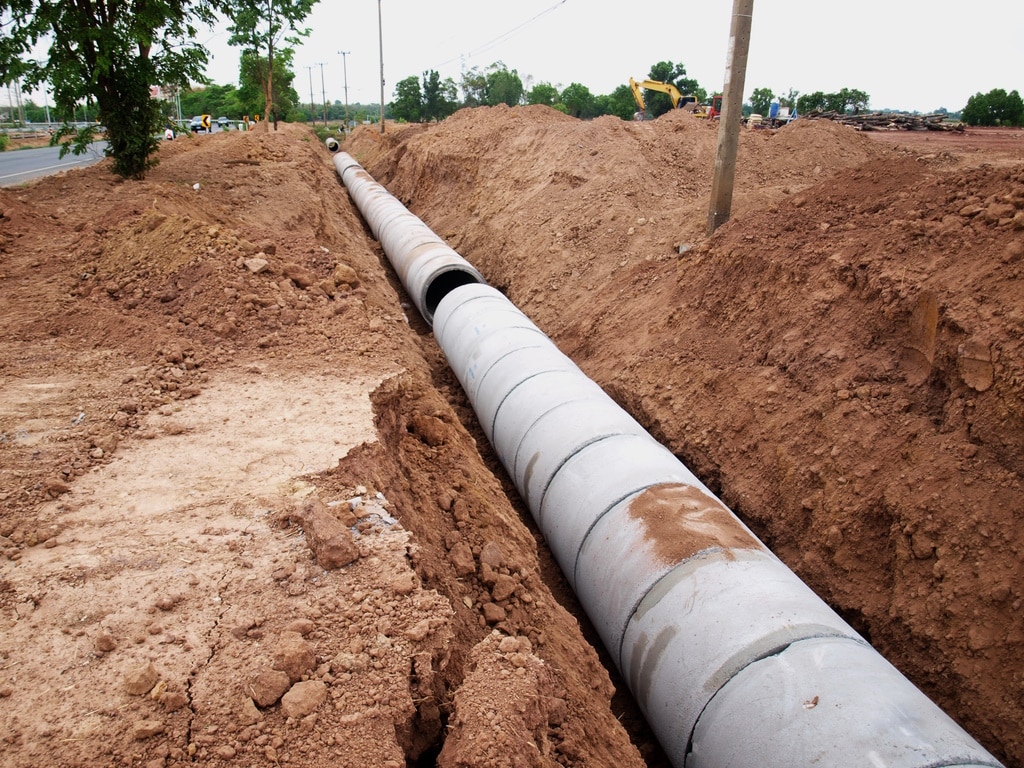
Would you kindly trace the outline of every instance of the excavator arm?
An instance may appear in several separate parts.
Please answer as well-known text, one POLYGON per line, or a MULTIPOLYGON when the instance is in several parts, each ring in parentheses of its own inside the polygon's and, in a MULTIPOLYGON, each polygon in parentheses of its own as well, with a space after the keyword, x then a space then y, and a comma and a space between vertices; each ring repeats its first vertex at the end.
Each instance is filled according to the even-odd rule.
POLYGON ((641 111, 645 110, 645 106, 642 94, 641 89, 647 89, 665 93, 670 97, 673 108, 678 108, 690 102, 694 101, 694 98, 689 96, 683 96, 676 87, 669 83, 658 81, 649 80, 637 81, 630 77, 629 83, 636 102, 641 111))

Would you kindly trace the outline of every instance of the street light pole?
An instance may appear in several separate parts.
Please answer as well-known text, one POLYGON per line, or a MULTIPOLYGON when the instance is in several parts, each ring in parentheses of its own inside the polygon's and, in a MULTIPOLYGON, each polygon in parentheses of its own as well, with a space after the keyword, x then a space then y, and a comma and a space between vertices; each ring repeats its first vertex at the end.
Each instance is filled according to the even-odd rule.
POLYGON ((319 63, 321 71, 322 94, 323 104, 323 113, 324 123, 325 129, 327 126, 327 111, 326 98, 323 67, 324 69, 325 63, 319 63))
POLYGON ((344 95, 345 93, 345 133, 348 134, 349 128, 348 90, 347 81, 347 55, 351 52, 345 51, 341 51, 337 52, 343 57, 344 95))
POLYGON ((310 92, 311 102, 311 121, 315 126, 315 108, 313 92, 312 77, 311 78, 312 65, 305 65, 308 71, 309 77, 310 92))
POLYGON ((384 78, 383 45, 381 0, 378 0, 378 18, 379 40, 380 62, 380 132, 382 135, 385 131, 384 115, 385 117, 384 94, 385 81, 384 78))

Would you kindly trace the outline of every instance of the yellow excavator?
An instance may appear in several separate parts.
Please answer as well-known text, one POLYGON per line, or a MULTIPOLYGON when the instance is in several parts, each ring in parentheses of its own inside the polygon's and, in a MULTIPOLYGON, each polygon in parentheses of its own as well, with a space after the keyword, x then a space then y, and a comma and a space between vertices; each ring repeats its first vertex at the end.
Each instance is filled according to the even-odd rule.
POLYGON ((637 81, 630 77, 629 84, 639 111, 633 117, 638 120, 644 120, 646 113, 646 107, 641 88, 665 93, 670 97, 673 108, 681 108, 696 101, 695 97, 690 95, 682 95, 676 87, 669 83, 650 80, 637 81))

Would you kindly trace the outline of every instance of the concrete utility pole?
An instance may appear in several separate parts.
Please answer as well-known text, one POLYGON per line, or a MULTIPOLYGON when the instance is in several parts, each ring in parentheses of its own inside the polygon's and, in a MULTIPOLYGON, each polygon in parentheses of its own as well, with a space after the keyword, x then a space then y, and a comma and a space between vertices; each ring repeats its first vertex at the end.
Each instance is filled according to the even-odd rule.
POLYGON ((753 0, 734 0, 723 99, 722 114, 720 120, 714 175, 708 219, 708 235, 712 235, 718 227, 730 219, 735 173, 735 167, 742 113, 743 94, 752 20, 753 0))
POLYGON ((327 123, 327 109, 325 87, 323 67, 325 66, 325 63, 318 63, 320 67, 321 71, 322 92, 324 125, 326 129, 327 123))
POLYGON ((348 134, 349 128, 348 88, 347 83, 347 55, 351 52, 345 51, 341 51, 337 52, 343 57, 344 94, 345 96, 345 133, 348 134))
POLYGON ((383 49, 382 23, 381 0, 378 0, 378 17, 379 39, 380 63, 380 132, 382 135, 385 131, 385 124, 384 119, 385 115, 384 94, 385 81, 384 76, 383 49))
POLYGON ((312 77, 311 78, 312 65, 306 65, 307 71, 308 69, 311 103, 311 121, 315 126, 315 109, 313 92, 312 77))

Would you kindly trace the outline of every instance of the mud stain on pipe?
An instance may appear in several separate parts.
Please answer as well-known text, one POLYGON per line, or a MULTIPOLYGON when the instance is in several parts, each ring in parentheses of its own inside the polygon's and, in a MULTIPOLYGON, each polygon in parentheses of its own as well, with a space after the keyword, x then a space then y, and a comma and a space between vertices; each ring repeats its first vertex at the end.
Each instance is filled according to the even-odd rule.
POLYGON ((764 546, 719 500, 696 487, 683 484, 657 484, 643 491, 629 505, 628 512, 630 517, 641 522, 656 557, 665 562, 672 564, 684 561, 703 551, 719 547, 727 554, 733 550, 764 550, 764 546))

